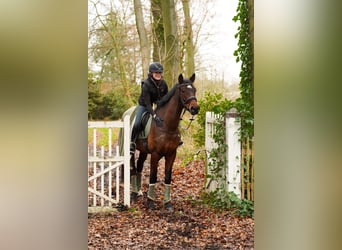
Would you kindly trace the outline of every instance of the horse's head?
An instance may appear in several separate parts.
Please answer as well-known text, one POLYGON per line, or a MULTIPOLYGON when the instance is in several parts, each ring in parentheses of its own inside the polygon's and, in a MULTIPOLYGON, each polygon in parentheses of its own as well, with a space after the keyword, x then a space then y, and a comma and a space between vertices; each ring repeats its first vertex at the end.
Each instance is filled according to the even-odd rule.
POLYGON ((179 92, 180 98, 185 109, 189 111, 192 115, 197 115, 200 109, 200 108, 197 102, 196 93, 196 89, 193 84, 195 80, 195 74, 194 74, 188 79, 184 79, 182 74, 180 74, 178 78, 179 88, 179 92))

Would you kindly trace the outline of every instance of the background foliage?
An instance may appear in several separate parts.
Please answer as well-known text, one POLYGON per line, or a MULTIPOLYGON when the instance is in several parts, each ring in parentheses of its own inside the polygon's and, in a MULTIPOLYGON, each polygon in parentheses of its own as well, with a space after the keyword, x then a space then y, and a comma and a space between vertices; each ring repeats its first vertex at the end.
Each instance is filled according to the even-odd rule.
POLYGON ((232 101, 225 98, 224 97, 222 93, 205 92, 204 97, 199 100, 199 104, 201 108, 199 113, 196 118, 197 123, 199 124, 199 128, 198 129, 194 134, 194 140, 197 146, 202 148, 205 144, 205 130, 206 112, 214 112, 215 114, 219 114, 226 111, 230 108, 232 107, 233 103, 232 101))
POLYGON ((236 58, 237 62, 241 61, 240 82, 239 87, 241 96, 236 102, 237 107, 240 113, 241 118, 241 125, 242 129, 241 132, 242 138, 252 138, 254 135, 254 78, 253 39, 253 30, 250 25, 253 24, 252 12, 253 8, 253 1, 239 0, 236 16, 232 19, 236 22, 240 22, 240 26, 238 27, 238 31, 235 36, 238 40, 238 49, 233 53, 236 58))
MULTIPOLYGON (((88 120, 116 120, 121 119, 122 114, 126 110, 132 105, 128 98, 123 94, 123 90, 119 88, 115 88, 108 91, 103 91, 102 81, 91 73, 88 73, 88 120)), ((132 91, 137 100, 139 92, 139 86, 137 85, 132 91)))

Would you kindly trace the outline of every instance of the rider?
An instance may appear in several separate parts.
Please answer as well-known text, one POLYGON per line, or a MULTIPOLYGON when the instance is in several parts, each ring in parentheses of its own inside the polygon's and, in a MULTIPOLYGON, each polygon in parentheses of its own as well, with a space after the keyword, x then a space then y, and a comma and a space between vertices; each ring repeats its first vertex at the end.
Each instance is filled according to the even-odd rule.
POLYGON ((141 88, 141 94, 138 100, 138 105, 135 120, 132 131, 131 138, 131 143, 130 150, 131 154, 134 154, 136 147, 135 143, 137 138, 139 134, 142 129, 141 122, 142 115, 146 110, 150 113, 156 122, 157 126, 162 126, 162 122, 161 118, 157 116, 152 107, 153 103, 155 103, 161 99, 168 91, 168 86, 162 75, 163 71, 163 66, 158 62, 152 62, 149 67, 149 71, 147 79, 143 80, 141 88))

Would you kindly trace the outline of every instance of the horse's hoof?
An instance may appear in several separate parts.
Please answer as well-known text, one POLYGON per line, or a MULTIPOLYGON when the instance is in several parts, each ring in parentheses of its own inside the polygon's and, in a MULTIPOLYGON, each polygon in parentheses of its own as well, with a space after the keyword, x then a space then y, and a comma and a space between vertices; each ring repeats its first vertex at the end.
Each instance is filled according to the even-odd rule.
POLYGON ((155 210, 156 208, 154 201, 148 198, 147 201, 147 205, 148 209, 155 210))
POLYGON ((138 193, 132 192, 131 195, 131 199, 134 204, 137 200, 138 194, 138 193))
POLYGON ((169 211, 170 212, 174 211, 173 210, 173 207, 171 203, 172 202, 168 202, 164 204, 165 209, 169 211))

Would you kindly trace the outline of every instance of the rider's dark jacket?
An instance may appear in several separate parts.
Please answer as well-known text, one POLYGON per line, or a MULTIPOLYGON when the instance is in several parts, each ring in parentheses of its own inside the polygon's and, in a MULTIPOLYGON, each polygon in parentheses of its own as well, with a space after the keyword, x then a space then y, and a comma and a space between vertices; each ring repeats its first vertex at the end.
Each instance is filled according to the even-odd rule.
POLYGON ((159 100, 168 92, 168 86, 164 80, 162 79, 158 81, 154 80, 150 75, 148 78, 142 81, 141 89, 141 94, 138 100, 139 105, 145 106, 149 112, 154 116, 154 112, 152 107, 153 103, 157 103, 155 102, 159 100))

